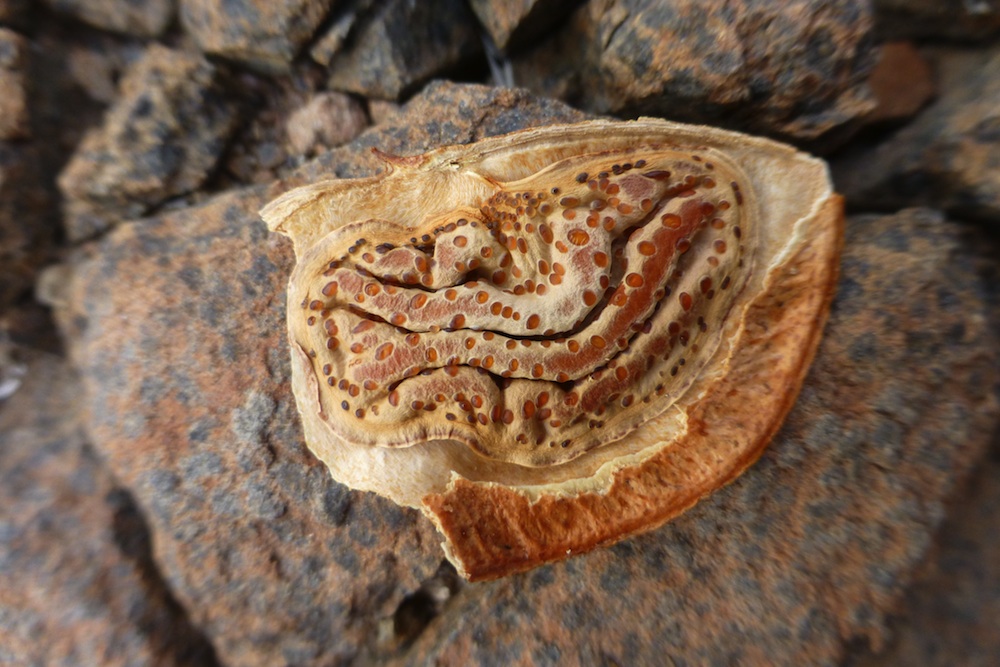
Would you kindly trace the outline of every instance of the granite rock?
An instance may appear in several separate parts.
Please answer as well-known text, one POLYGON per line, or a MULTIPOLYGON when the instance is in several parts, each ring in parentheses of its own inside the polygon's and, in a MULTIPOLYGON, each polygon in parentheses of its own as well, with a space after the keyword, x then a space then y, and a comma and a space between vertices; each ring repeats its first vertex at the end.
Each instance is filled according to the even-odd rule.
POLYGON ((873 0, 878 34, 887 39, 912 38, 943 38, 964 41, 985 39, 1000 33, 1000 0, 977 0, 969 2, 955 2, 951 0, 873 0))
POLYGON ((66 200, 64 210, 67 233, 72 240, 84 239, 107 229, 121 219, 143 215, 168 199, 191 192, 203 184, 215 167, 240 117, 239 105, 226 91, 223 76, 218 69, 200 56, 152 44, 139 61, 128 69, 121 83, 119 97, 107 113, 102 126, 89 131, 58 178, 59 187, 66 200))
POLYGON ((1000 636, 996 631, 996 620, 1000 615, 1000 534, 996 529, 996 519, 1000 514, 1000 447, 996 447, 992 458, 978 470, 968 495, 953 509, 938 538, 933 558, 917 584, 908 591, 896 621, 892 641, 884 654, 864 656, 852 662, 850 667, 890 667, 898 664, 916 667, 948 667, 955 664, 970 667, 991 667, 1000 653, 1000 636))
POLYGON ((911 118, 934 97, 936 89, 929 63, 911 42, 889 42, 880 46, 877 65, 869 77, 868 84, 875 102, 875 106, 865 119, 866 123, 871 124, 900 122, 911 118))
POLYGON ((7 402, 0 401, 0 581, 0 663, 12 665, 133 665, 140 664, 209 666, 215 664, 211 646, 195 631, 160 579, 151 561, 149 535, 128 492, 118 485, 89 446, 80 428, 78 379, 63 360, 36 354, 29 364, 24 384, 7 402))
POLYGON ((461 585, 442 560, 435 531, 419 514, 335 483, 304 446, 290 387, 284 328, 284 284, 293 261, 288 241, 265 231, 255 212, 272 194, 317 177, 370 175, 381 168, 370 147, 406 155, 543 123, 582 120, 579 111, 517 91, 437 83, 410 101, 394 119, 321 156, 269 190, 255 188, 231 192, 200 206, 124 224, 78 255, 60 320, 86 394, 86 426, 92 441, 147 517, 162 575, 226 664, 324 664, 366 660, 451 664, 655 663, 664 659, 833 663, 854 638, 882 641, 884 616, 896 604, 943 514, 944 500, 984 449, 986 435, 997 420, 997 334, 985 321, 985 296, 957 227, 928 211, 908 211, 891 218, 857 218, 851 226, 840 291, 828 332, 799 402, 782 433, 755 468, 675 522, 644 537, 489 585, 461 585))
MULTIPOLYGON (((244 665, 341 663, 372 650, 387 622, 390 641, 397 607, 435 575, 443 558, 434 528, 416 512, 337 484, 304 446, 290 386, 288 350, 284 332, 285 283, 293 262, 289 241, 267 232, 256 211, 266 200, 259 188, 225 194, 201 206, 122 225, 81 253, 59 317, 75 363, 81 368, 87 399, 87 426, 93 442, 149 519, 157 560, 172 588, 226 663, 244 665)), ((398 126, 369 132, 353 144, 354 157, 366 156, 372 143, 390 147, 409 136, 410 144, 467 141, 478 132, 510 130, 519 125, 564 120, 575 113, 558 104, 534 102, 524 93, 442 85, 408 105, 398 126), (492 99, 508 102, 485 109, 479 102, 492 99)))
POLYGON ((565 28, 515 62, 515 81, 543 94, 556 94, 593 111, 629 116, 646 114, 699 123, 720 125, 804 141, 814 141, 866 114, 873 105, 863 84, 874 61, 870 41, 871 19, 867 4, 850 1, 788 0, 778 3, 757 0, 659 3, 652 0, 589 0, 576 11, 565 28))
POLYGON ((69 16, 100 29, 142 37, 155 37, 161 35, 171 23, 176 12, 175 0, 44 0, 46 5, 56 12, 69 16))
POLYGON ((49 257, 56 226, 47 192, 41 184, 38 152, 32 144, 0 142, 0 313, 30 292, 35 272, 49 257))
POLYGON ((29 5, 29 0, 0 0, 0 25, 6 24, 9 25, 16 25, 20 23, 27 12, 29 5))
POLYGON ((345 143, 353 139, 367 127, 368 119, 363 106, 351 96, 335 92, 322 92, 311 97, 308 102, 291 114, 286 122, 286 131, 290 150, 293 154, 302 155, 319 152, 325 148, 331 148, 345 143))
POLYGON ((924 205, 942 208, 963 218, 982 219, 995 224, 1000 217, 1000 48, 982 51, 952 50, 939 51, 933 59, 938 73, 940 96, 910 123, 874 148, 862 144, 836 160, 832 165, 835 182, 852 207, 867 210, 892 210, 911 205, 924 205))
POLYGON ((0 28, 0 141, 27 138, 30 134, 30 126, 27 83, 28 76, 27 63, 28 41, 13 31, 5 28, 0 28))
POLYGON ((944 516, 947 501, 985 450, 998 420, 998 333, 987 322, 985 286, 973 268, 961 227, 928 210, 908 210, 888 217, 862 216, 849 222, 840 286, 826 334, 796 407, 762 459, 741 477, 665 527, 610 548, 500 581, 461 588, 397 664, 479 665, 634 664, 837 664, 849 646, 867 642, 878 648, 886 641, 886 616, 894 612, 944 516))
POLYGON ((531 39, 538 38, 565 18, 573 7, 573 3, 557 0, 470 0, 470 5, 481 23, 490 35, 496 46, 503 50, 519 47, 531 39))
POLYGON ((365 14, 352 29, 351 38, 329 60, 329 88, 381 99, 396 100, 411 93, 429 79, 468 64, 480 54, 481 47, 475 18, 463 0, 429 0, 418 2, 407 0, 389 0, 383 3, 375 3, 373 10, 365 14))
POLYGON ((185 31, 191 35, 203 51, 267 71, 284 71, 317 30, 334 4, 334 0, 282 0, 275 2, 267 0, 180 0, 180 18, 185 31))

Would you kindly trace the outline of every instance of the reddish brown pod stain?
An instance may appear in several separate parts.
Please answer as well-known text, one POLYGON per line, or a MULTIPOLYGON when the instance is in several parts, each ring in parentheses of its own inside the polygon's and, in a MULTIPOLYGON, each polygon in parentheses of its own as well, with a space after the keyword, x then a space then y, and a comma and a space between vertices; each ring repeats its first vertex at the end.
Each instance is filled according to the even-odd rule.
POLYGON ((459 439, 489 457, 534 466, 565 462, 620 436, 668 408, 689 387, 717 347, 732 304, 751 271, 755 221, 743 212, 739 171, 713 150, 711 162, 695 152, 641 145, 615 151, 596 151, 560 159, 512 182, 494 182, 491 190, 424 221, 416 211, 409 219, 358 223, 341 228, 325 239, 310 276, 302 276, 301 319, 307 326, 299 345, 309 354, 316 374, 344 378, 346 382, 321 385, 324 410, 341 415, 328 423, 347 440, 391 446, 438 438, 459 439))

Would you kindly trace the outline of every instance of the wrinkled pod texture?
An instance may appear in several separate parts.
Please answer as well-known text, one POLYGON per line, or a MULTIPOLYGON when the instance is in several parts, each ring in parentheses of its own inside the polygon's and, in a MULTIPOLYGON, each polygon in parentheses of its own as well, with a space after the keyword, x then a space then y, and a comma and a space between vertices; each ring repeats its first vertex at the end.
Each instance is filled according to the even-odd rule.
POLYGON ((597 122, 537 129, 411 157, 382 156, 387 169, 375 178, 318 183, 284 195, 261 212, 271 227, 294 238, 298 262, 288 285, 288 326, 307 441, 340 480, 416 505, 424 494, 442 492, 454 476, 566 494, 599 489, 579 478, 609 478, 608 463, 634 466, 684 433, 689 410, 727 371, 752 300, 770 287, 768 275, 808 238, 801 227, 831 196, 824 164, 780 144, 710 129, 643 119, 633 123, 597 122), (637 435, 652 428, 662 436, 651 444, 637 435), (387 452, 410 449, 424 453, 397 459, 387 452), (378 472, 379 466, 416 468, 378 472))

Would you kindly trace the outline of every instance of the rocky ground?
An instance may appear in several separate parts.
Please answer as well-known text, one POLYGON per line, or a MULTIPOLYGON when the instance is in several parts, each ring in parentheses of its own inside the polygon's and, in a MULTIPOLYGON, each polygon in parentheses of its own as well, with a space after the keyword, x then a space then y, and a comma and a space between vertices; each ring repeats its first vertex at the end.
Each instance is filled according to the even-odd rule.
POLYGON ((662 664, 993 665, 1000 652, 1000 430, 1000 2, 953 3, 942 0, 708 0, 426 0, 0 0, 0 663, 17 665, 662 664), (728 127, 785 140, 827 158, 850 212, 837 301, 816 361, 787 424, 755 467, 670 525, 619 545, 491 583, 466 584, 443 559, 436 532, 419 513, 337 484, 303 445, 291 391, 284 331, 284 288, 293 259, 289 242, 266 231, 256 212, 270 197, 318 177, 368 175, 379 169, 371 147, 403 155, 543 124, 597 117, 650 115, 728 127))

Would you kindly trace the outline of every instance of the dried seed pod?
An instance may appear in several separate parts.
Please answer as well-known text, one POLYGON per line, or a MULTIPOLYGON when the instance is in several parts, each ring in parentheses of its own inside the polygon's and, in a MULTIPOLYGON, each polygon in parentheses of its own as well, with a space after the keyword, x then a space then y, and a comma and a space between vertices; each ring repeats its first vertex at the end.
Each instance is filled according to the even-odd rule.
POLYGON ((599 121, 535 129, 406 158, 382 155, 388 168, 374 178, 317 183, 285 194, 261 211, 270 228, 293 238, 297 260, 288 291, 288 330, 293 360, 293 386, 308 445, 341 482, 423 510, 446 536, 445 551, 463 575, 475 579, 502 576, 655 527, 737 475, 756 459, 791 407, 815 349, 835 283, 842 217, 840 198, 832 193, 825 164, 779 143, 715 129, 644 119, 632 122, 599 121))

